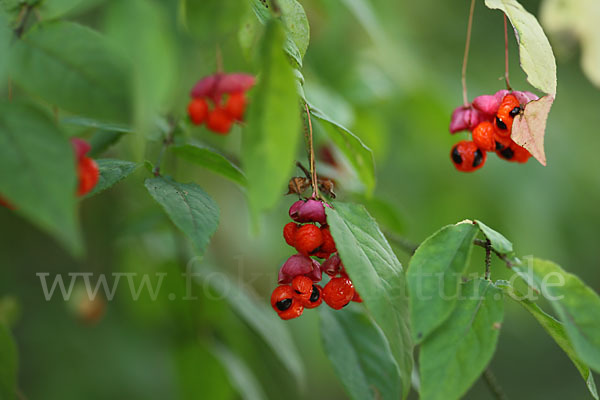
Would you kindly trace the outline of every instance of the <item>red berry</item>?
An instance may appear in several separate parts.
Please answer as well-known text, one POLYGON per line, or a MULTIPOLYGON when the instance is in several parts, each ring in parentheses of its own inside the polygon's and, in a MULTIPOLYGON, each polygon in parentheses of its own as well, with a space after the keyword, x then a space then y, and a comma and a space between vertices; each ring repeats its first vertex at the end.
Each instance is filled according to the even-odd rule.
POLYGON ((204 99, 198 98, 194 98, 196 99, 192 99, 188 106, 188 113, 191 120, 194 124, 199 125, 203 123, 207 117, 209 113, 209 107, 207 103, 204 99))
POLYGON ((226 102, 225 106, 225 110, 228 115, 234 120, 241 121, 243 117, 247 103, 245 95, 242 91, 238 93, 234 93, 230 94, 226 102))
POLYGON ((495 142, 496 130, 493 123, 485 121, 478 124, 472 133, 473 141, 478 148, 484 151, 495 151, 495 142))
POLYGON ((323 300, 322 293, 323 289, 319 285, 313 284, 311 294, 308 301, 303 303, 304 307, 310 309, 318 307, 322 302, 323 300))
POLYGON ((320 251, 329 254, 333 253, 337 251, 335 242, 332 236, 328 227, 321 227, 321 231, 323 238, 323 243, 321 246, 320 251))
POLYGON ((299 300, 304 306, 306 302, 308 302, 311 296, 313 283, 311 279, 305 276, 299 276, 295 277, 292 281, 291 285, 293 290, 294 290, 294 294, 295 298, 299 300))
POLYGON ((457 170, 464 172, 471 172, 480 168, 483 166, 486 160, 486 153, 482 151, 476 146, 474 142, 463 140, 458 143, 453 147, 450 156, 457 170))
POLYGON ((99 170, 97 165, 95 161, 88 157, 84 157, 79 161, 78 166, 79 184, 77 192, 78 196, 82 196, 90 192, 94 187, 97 183, 99 179, 99 170))
POLYGON ((298 229, 298 225, 292 222, 285 224, 283 231, 283 235, 285 240, 287 244, 293 247, 294 247, 295 240, 295 236, 298 229))
POLYGON ((354 297, 352 299, 353 303, 354 302, 362 303, 363 301, 359 294, 355 290, 354 297))
POLYGON ((337 278, 333 278, 325 285, 322 295, 323 299, 331 308, 339 310, 348 304, 354 297, 355 291, 352 282, 348 278, 341 277, 337 278))
POLYGON ((504 97, 496 114, 495 125, 498 130, 499 134, 503 136, 510 136, 512 126, 514 118, 517 115, 521 112, 520 104, 516 97, 512 94, 509 94, 504 97))
POLYGON ((287 285, 281 285, 274 289, 271 296, 271 303, 272 307, 278 314, 281 319, 287 320, 299 317, 303 313, 304 307, 300 302, 294 298, 294 292, 291 286, 287 285))
POLYGON ((501 149, 496 151, 496 152, 499 157, 508 161, 514 162, 523 163, 527 162, 531 155, 526 149, 518 145, 513 141, 511 140, 509 145, 501 149))
POLYGON ((302 226, 297 230, 294 241, 296 250, 300 253, 307 256, 314 252, 323 244, 323 236, 320 229, 316 226, 312 224, 307 224, 302 226))
POLYGON ((226 113, 224 109, 216 106, 213 110, 208 113, 208 117, 206 122, 208 129, 209 129, 216 133, 223 134, 227 134, 230 130, 233 123, 233 119, 226 113))
POLYGON ((496 131, 495 136, 494 141, 495 139, 495 151, 499 151, 505 149, 503 148, 509 147, 512 141, 509 136, 503 136, 499 134, 497 130, 496 131))

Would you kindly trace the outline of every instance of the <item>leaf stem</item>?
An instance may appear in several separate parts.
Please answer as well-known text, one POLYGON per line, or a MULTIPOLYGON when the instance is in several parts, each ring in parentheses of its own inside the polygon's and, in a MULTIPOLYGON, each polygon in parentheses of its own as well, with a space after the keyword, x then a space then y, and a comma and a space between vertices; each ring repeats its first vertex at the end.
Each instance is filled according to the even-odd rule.
MULTIPOLYGON (((512 268, 513 264, 514 265, 512 261, 510 261, 506 255, 498 251, 492 247, 490 247, 491 251, 492 252, 505 263, 508 268, 512 268)), ((475 239, 473 243, 476 245, 487 249, 487 240, 475 239)))
POLYGON ((463 58, 461 75, 463 98, 463 103, 465 107, 469 105, 467 91, 466 75, 470 45, 472 29, 472 25, 475 5, 475 0, 471 0, 471 2, 468 20, 467 31, 464 54, 463 58))
POLYGON ((216 47, 216 69, 218 74, 222 74, 224 71, 222 53, 221 48, 219 44, 217 44, 216 47))
POLYGON ((485 249, 486 253, 485 258, 485 270, 484 279, 488 280, 490 279, 491 261, 491 249, 492 249, 490 240, 486 238, 485 249))
POLYGON ((495 399, 500 400, 508 400, 508 398, 504 392, 497 379, 489 367, 482 373, 482 378, 485 383, 495 399))
POLYGON ((316 199, 320 198, 318 187, 318 182, 316 169, 315 164, 314 144, 313 141, 313 131, 310 111, 308 106, 305 102, 305 108, 307 116, 308 126, 308 134, 309 160, 309 164, 311 178, 312 194, 312 198, 316 199))
POLYGON ((512 91, 512 90, 509 79, 509 55, 508 40, 507 19, 506 14, 503 14, 504 20, 504 28, 505 50, 505 74, 504 76, 507 89, 507 90, 512 91))

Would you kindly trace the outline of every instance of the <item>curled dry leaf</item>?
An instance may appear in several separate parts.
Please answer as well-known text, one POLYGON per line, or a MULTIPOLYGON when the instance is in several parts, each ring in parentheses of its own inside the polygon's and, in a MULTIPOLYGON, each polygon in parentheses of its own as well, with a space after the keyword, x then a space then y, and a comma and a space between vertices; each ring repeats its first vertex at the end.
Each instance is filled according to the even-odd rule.
POLYGON ((547 117, 554 100, 553 96, 548 95, 536 100, 529 102, 526 106, 523 114, 516 117, 513 124, 511 137, 518 145, 522 146, 530 152, 542 165, 546 166, 546 158, 544 148, 544 140, 547 117))

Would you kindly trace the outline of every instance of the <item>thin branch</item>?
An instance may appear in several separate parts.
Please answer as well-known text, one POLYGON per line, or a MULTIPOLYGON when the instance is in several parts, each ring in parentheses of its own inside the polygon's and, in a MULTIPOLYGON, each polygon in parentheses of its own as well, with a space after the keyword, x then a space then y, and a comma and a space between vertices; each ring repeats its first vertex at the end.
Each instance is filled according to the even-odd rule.
POLYGON ((311 183, 313 190, 312 194, 312 198, 316 199, 320 198, 317 175, 315 164, 314 144, 313 141, 313 131, 310 111, 308 105, 309 104, 305 104, 305 108, 307 116, 309 136, 308 135, 309 155, 309 165, 311 177, 311 183))
POLYGON ((497 379, 489 367, 488 367, 481 376, 483 380, 494 397, 495 399, 500 400, 508 400, 508 398, 504 392, 497 379))
POLYGON ((463 59, 461 76, 462 80, 463 100, 464 106, 468 106, 469 102, 468 101, 466 77, 467 68, 472 29, 472 24, 475 4, 475 0, 471 0, 467 29, 467 35, 465 45, 464 55, 463 59))
POLYGON ((222 56, 222 52, 220 47, 217 43, 216 50, 216 67, 217 73, 221 74, 222 73, 224 72, 223 60, 222 56))
POLYGON ((504 28, 505 50, 505 79, 507 90, 512 91, 512 90, 509 79, 509 55, 508 40, 507 19, 506 14, 503 14, 504 18, 504 28))
MULTIPOLYGON (((513 268, 514 264, 505 254, 501 253, 492 247, 491 250, 494 254, 504 262, 508 268, 513 268)), ((479 247, 487 248, 487 241, 479 239, 474 239, 474 245, 481 246, 479 247)))
POLYGON ((492 249, 490 240, 486 238, 486 244, 485 249, 486 253, 485 258, 485 270, 484 279, 488 280, 490 279, 491 259, 491 249, 492 249))

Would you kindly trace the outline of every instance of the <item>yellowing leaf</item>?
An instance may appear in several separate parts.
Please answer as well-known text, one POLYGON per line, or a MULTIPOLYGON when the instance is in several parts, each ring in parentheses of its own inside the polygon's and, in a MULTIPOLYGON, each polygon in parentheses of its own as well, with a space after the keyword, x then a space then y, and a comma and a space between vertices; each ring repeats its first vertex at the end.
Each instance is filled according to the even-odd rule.
POLYGON ((525 10, 521 4, 515 0, 485 0, 486 6, 491 9, 498 9, 504 12, 515 29, 515 34, 519 43, 520 59, 521 67, 526 74, 528 80, 533 86, 554 97, 556 93, 556 64, 553 52, 549 42, 542 28, 534 15, 525 10))
POLYGON ((523 115, 517 116, 513 122, 511 138, 518 144, 527 149, 542 165, 546 166, 546 158, 544 148, 544 140, 547 117, 554 100, 553 96, 548 95, 536 100, 532 101, 526 105, 523 115))
POLYGON ((583 71, 591 82, 600 88, 600 23, 600 3, 596 0, 546 0, 542 3, 541 12, 541 19, 544 26, 554 39, 559 41, 561 34, 568 33, 572 35, 580 42, 581 50, 581 63, 583 71))

